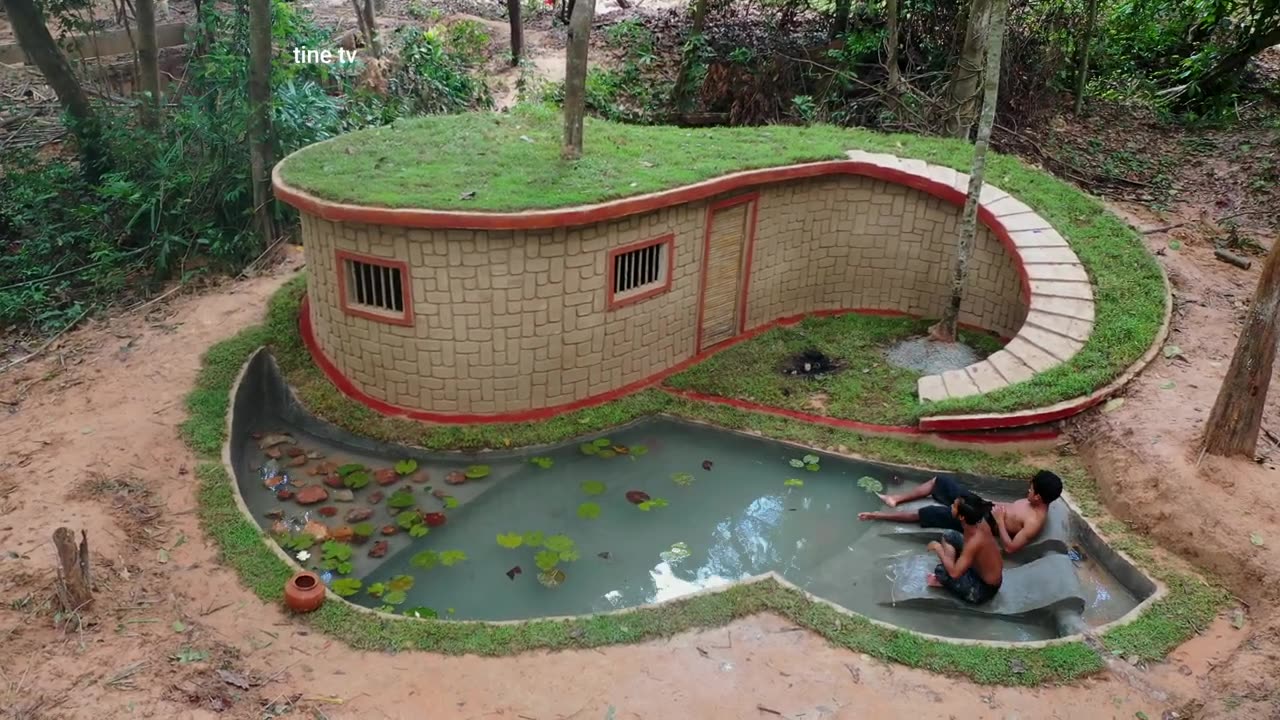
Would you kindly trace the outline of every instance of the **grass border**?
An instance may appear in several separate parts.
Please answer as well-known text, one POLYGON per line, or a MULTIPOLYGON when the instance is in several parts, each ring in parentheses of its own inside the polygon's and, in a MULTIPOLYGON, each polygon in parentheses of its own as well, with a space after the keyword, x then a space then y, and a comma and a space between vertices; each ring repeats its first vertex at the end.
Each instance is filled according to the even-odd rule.
MULTIPOLYGON (((815 632, 833 644, 881 659, 992 685, 1031 686, 1072 681, 1103 668, 1105 659, 1083 642, 1072 641, 1022 648, 948 642, 877 624, 860 615, 847 614, 772 580, 765 580, 623 613, 564 620, 538 620, 501 624, 398 618, 356 609, 348 603, 330 600, 315 612, 296 619, 357 649, 387 651, 421 650, 447 654, 507 655, 537 649, 576 649, 645 641, 699 628, 715 627, 758 612, 773 612, 815 632)), ((205 459, 197 465, 199 519, 219 547, 224 561, 263 602, 281 602, 284 584, 295 570, 268 545, 270 538, 240 509, 232 479, 219 458, 225 441, 230 393, 243 365, 258 347, 268 344, 279 359, 302 353, 295 323, 281 324, 300 297, 301 282, 295 279, 271 299, 267 320, 211 347, 202 358, 202 368, 187 399, 189 416, 180 429, 189 446, 205 459)), ((881 461, 995 475, 1026 475, 1032 468, 1020 456, 944 449, 899 440, 863 437, 847 431, 796 423, 733 409, 672 399, 666 402, 623 400, 624 408, 573 420, 580 434, 600 429, 596 422, 663 412, 788 441, 830 447, 881 461)), ((1168 587, 1168 592, 1132 622, 1110 629, 1101 638, 1105 651, 1156 661, 1209 624, 1229 595, 1184 571, 1164 568, 1148 542, 1119 523, 1108 521, 1114 547, 1128 553, 1168 587)), ((1102 513, 1095 486, 1076 462, 1064 457, 1053 463, 1085 517, 1099 518, 1102 513)), ((544 435, 528 427, 522 439, 544 435)), ((644 398, 670 397, 654 390, 644 398)))

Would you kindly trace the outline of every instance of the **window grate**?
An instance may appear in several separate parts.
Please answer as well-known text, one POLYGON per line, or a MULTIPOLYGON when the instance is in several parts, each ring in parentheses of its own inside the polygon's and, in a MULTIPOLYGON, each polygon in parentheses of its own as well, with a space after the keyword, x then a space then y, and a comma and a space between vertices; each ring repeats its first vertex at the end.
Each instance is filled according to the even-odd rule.
POLYGON ((613 289, 614 295, 628 294, 664 282, 665 255, 667 250, 668 243, 661 242, 614 256, 613 281, 613 289))
POLYGON ((400 314, 404 312, 403 278, 401 268, 378 265, 357 260, 347 259, 345 263, 348 303, 400 314))

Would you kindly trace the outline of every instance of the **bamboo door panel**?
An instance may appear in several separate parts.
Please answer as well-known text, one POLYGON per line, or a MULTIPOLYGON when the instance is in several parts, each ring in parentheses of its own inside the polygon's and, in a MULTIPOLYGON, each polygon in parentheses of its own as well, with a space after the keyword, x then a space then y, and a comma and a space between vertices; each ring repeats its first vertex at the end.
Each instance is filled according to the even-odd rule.
POLYGON ((740 292, 743 280, 744 254, 754 200, 712 210, 707 235, 704 263, 704 278, 702 315, 699 349, 706 349, 735 336, 739 330, 740 292))

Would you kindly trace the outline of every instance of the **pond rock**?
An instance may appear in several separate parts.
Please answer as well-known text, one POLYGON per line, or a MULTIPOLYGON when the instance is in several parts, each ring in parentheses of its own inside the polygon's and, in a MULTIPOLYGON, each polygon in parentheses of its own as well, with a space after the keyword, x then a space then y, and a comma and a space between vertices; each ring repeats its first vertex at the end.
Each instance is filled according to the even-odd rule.
POLYGON ((352 528, 344 525, 335 529, 330 532, 330 538, 340 542, 350 542, 354 537, 354 532, 352 528))
POLYGON ((465 483, 467 479, 464 472, 455 470, 450 472, 446 475, 445 482, 451 485, 459 485, 465 483))
POLYGON ((367 501, 370 505, 375 505, 379 503, 383 500, 385 496, 383 492, 379 491, 374 491, 368 496, 367 501))
POLYGON ((383 486, 388 486, 394 484, 400 480, 398 473, 393 468, 384 468, 374 471, 374 478, 378 485, 383 486))
POLYGON ((390 536, 394 535, 398 532, 398 528, 394 525, 384 525, 381 529, 381 534, 384 536, 390 536))
POLYGON ((301 532, 314 536, 317 541, 321 541, 327 539, 329 535, 328 526, 323 523, 316 521, 308 521, 301 532))
POLYGON ((277 447, 272 447, 267 449, 263 452, 268 458, 275 459, 281 459, 283 452, 277 447))
POLYGON ((294 458, 301 456, 306 456, 306 451, 302 448, 295 445, 284 448, 284 451, 289 457, 294 458))
POLYGON ((303 488, 298 491, 296 498, 299 505, 310 505, 320 503, 328 499, 329 493, 322 487, 317 485, 303 488))
POLYGON ((338 509, 333 506, 325 506, 318 509, 318 513, 322 516, 327 517, 335 517, 338 513, 338 509))
POLYGON ((345 518, 346 522, 353 524, 363 522, 371 518, 373 514, 373 510, 368 508, 353 508, 346 514, 345 518))
POLYGON ((335 473, 326 476, 323 480, 324 484, 332 488, 343 488, 343 479, 335 473))
POLYGON ((300 467, 306 464, 308 461, 304 454, 303 455, 295 456, 287 463, 287 467, 300 467))
POLYGON ((420 469, 409 476, 410 482, 416 484, 424 484, 429 482, 429 473, 425 470, 420 469))
POLYGON ((285 433, 271 433, 265 435, 259 439, 258 444, 259 448, 264 450, 282 444, 294 444, 293 437, 285 433))
POLYGON ((389 541, 381 540, 374 543, 374 544, 370 549, 368 555, 371 558, 381 558, 387 555, 389 548, 389 541))
POLYGON ((293 499, 295 495, 294 491, 291 489, 286 487, 277 491, 276 494, 277 499, 281 501, 287 501, 293 499))
POLYGON ((332 494, 333 499, 337 502, 349 503, 354 501, 354 492, 349 489, 344 488, 335 490, 332 494))
POLYGON ((310 469, 309 474, 318 477, 325 476, 336 472, 338 466, 334 462, 326 461, 317 464, 310 469))

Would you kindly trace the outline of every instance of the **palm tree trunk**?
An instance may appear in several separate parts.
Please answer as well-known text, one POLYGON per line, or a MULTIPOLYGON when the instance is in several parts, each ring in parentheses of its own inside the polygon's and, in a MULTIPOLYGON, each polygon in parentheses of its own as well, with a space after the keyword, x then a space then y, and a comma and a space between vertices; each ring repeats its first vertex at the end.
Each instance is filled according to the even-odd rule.
POLYGON ((979 199, 984 182, 985 162, 995 117, 1001 74, 1001 60, 1009 0, 994 0, 991 10, 991 25, 986 55, 985 69, 983 74, 984 94, 968 187, 968 193, 962 216, 961 230, 957 245, 955 262, 953 266, 951 297, 940 321, 929 330, 933 339, 944 342, 955 342, 957 334, 958 320, 969 258, 976 234, 977 214, 979 199))

